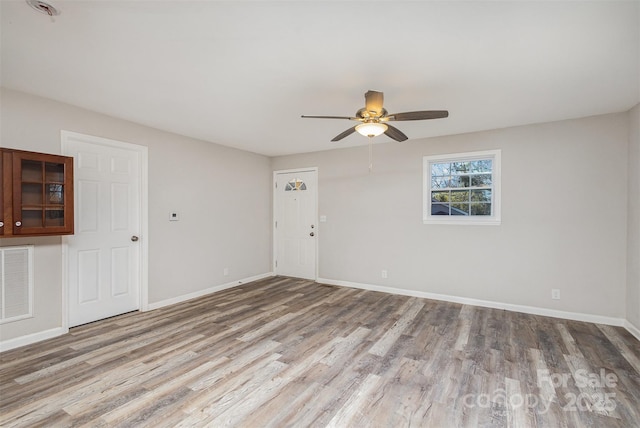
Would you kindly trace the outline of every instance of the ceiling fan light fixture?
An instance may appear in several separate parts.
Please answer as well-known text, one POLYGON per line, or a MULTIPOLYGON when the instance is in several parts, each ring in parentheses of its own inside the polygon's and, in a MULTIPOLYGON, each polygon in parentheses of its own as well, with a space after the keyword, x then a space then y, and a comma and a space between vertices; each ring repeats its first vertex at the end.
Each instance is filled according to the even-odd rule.
POLYGON ((360 124, 355 127, 356 131, 362 135, 368 137, 373 137, 378 136, 385 132, 389 128, 386 124, 374 122, 364 123, 360 124))
POLYGON ((44 14, 46 14, 52 17, 60 15, 60 10, 46 0, 26 0, 26 3, 35 10, 44 14))

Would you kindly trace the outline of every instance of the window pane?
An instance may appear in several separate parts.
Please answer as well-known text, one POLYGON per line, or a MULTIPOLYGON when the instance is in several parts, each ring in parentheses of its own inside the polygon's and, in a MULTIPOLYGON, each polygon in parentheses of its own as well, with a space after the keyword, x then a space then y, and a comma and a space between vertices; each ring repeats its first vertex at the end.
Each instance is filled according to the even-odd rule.
POLYGON ((431 176, 446 176, 450 174, 450 163, 433 163, 435 164, 431 164, 431 176))
POLYGON ((432 201, 435 202, 448 202, 449 200, 449 192, 447 191, 433 191, 432 194, 432 201))
POLYGON ((471 186, 474 187, 488 187, 492 185, 492 175, 490 174, 482 174, 480 175, 476 175, 471 177, 471 186))
POLYGON ((463 191, 451 191, 451 201, 454 202, 468 202, 469 200, 469 193, 468 189, 463 191))
POLYGON ((470 211, 469 204, 467 203, 452 203, 451 206, 451 215, 469 215, 469 209, 470 211))
POLYGON ((451 183, 450 187, 454 188, 469 187, 470 177, 465 175, 466 176, 452 176, 451 179, 451 183))
POLYGON ((488 159, 484 160, 472 161, 470 164, 470 171, 473 172, 492 172, 492 160, 488 159))
POLYGON ((466 173, 470 171, 470 162, 453 162, 451 165, 451 174, 462 174, 466 173))
POLYGON ((435 202, 431 204, 431 215, 449 215, 449 204, 445 203, 439 203, 435 202))
POLYGON ((440 189, 449 187, 449 181, 448 177, 433 177, 431 181, 431 185, 432 189, 440 189))
POLYGON ((471 193, 471 201, 474 202, 491 202, 491 190, 472 190, 471 193))
POLYGON ((489 203, 471 203, 471 215, 482 216, 487 216, 491 215, 491 204, 489 203))

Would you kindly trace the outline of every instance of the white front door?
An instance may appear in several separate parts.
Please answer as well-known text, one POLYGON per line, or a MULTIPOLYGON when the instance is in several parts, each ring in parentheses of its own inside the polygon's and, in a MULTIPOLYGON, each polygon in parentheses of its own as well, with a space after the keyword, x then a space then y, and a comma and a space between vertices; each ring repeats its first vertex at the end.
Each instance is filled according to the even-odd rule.
POLYGON ((316 255, 318 231, 317 222, 317 169, 309 170, 274 172, 275 182, 274 212, 275 222, 275 255, 274 266, 275 274, 316 280, 316 255))
POLYGON ((74 157, 75 225, 75 234, 66 238, 68 267, 67 271, 69 327, 71 327, 139 309, 141 292, 141 240, 145 238, 141 233, 141 183, 142 155, 146 153, 146 147, 132 145, 79 134, 63 132, 63 154, 74 157))

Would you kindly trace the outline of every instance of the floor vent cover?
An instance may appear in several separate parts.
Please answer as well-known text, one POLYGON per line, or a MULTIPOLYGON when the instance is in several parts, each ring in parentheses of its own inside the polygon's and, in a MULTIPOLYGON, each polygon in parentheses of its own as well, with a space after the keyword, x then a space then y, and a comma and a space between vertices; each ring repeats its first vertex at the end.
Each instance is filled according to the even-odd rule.
POLYGON ((4 247, 0 248, 0 323, 8 322, 30 317, 32 316, 33 308, 33 274, 32 272, 33 246, 21 246, 19 247, 4 247))

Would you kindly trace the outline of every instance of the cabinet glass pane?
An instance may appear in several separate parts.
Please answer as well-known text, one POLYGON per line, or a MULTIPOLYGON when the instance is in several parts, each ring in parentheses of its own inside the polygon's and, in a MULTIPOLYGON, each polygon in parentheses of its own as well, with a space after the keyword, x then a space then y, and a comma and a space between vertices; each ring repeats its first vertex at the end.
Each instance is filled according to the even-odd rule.
POLYGON ((42 184, 24 183, 22 185, 22 205, 43 205, 42 194, 42 184))
POLYGON ((64 186, 61 184, 46 184, 45 188, 46 192, 46 203, 50 205, 62 205, 64 202, 64 186))
POLYGON ((29 227, 27 228, 36 227, 43 227, 43 214, 42 210, 34 210, 22 209, 22 228, 29 227))
POLYGON ((45 163, 45 173, 46 177, 45 181, 48 183, 62 183, 64 180, 64 164, 56 163, 45 163))
POLYGON ((64 226, 64 209, 47 209, 45 212, 45 227, 60 226, 64 226))
POLYGON ((22 182, 43 182, 42 167, 42 162, 36 161, 26 160, 22 160, 22 182))

